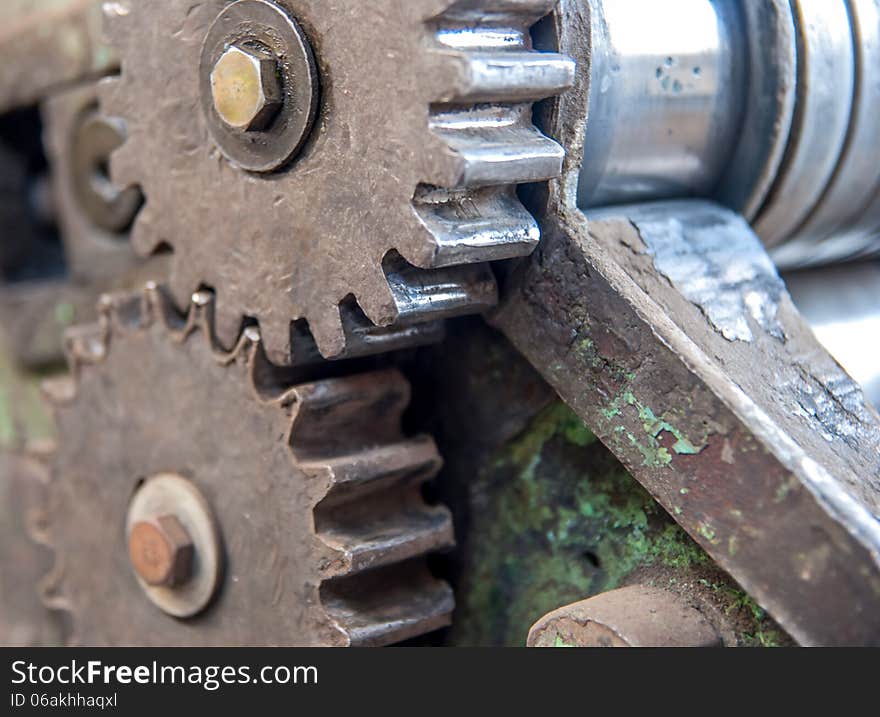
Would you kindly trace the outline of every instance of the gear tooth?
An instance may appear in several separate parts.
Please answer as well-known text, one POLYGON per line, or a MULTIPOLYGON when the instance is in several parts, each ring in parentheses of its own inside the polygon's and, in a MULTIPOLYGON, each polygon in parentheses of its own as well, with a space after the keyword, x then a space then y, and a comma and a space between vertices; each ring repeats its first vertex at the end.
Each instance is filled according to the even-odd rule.
POLYGON ((109 338, 107 322, 100 322, 95 324, 72 327, 67 330, 64 335, 64 351, 71 374, 76 375, 82 366, 100 363, 105 359, 109 350, 109 338))
POLYGON ((128 28, 130 21, 129 16, 132 10, 132 5, 131 0, 114 0, 114 2, 106 2, 102 4, 102 14, 104 33, 118 41, 123 39, 128 33, 128 28))
POLYGON ((137 292, 123 292, 119 291, 102 294, 98 301, 97 312, 109 340, 109 333, 143 329, 150 324, 153 316, 145 294, 137 292))
POLYGON ((346 350, 346 340, 340 307, 334 306, 322 311, 319 316, 309 318, 308 322, 311 333, 321 355, 328 359, 342 357, 346 350))
POLYGON ((333 455, 395 441, 399 437, 401 417, 410 399, 410 386, 399 371, 391 369, 337 379, 330 379, 299 385, 294 388, 296 406, 292 432, 292 448, 299 461, 313 464, 316 458, 323 460, 333 455))
POLYGON ((320 506, 325 509, 371 496, 379 492, 393 488, 419 485, 434 478, 443 464, 433 440, 425 436, 371 447, 359 451, 328 457, 312 463, 306 462, 301 463, 302 469, 312 472, 323 471, 327 473, 329 482, 327 496, 320 506))
POLYGON ((435 101, 443 103, 511 103, 534 102, 558 95, 571 87, 575 78, 575 63, 564 55, 529 51, 486 50, 476 52, 440 53, 439 65, 451 64, 453 72, 448 72, 447 86, 440 88, 435 101))
POLYGON ((192 278, 189 272, 184 266, 184 262, 180 261, 180 257, 175 256, 171 264, 171 269, 168 281, 167 289, 171 299, 175 306, 182 310, 187 310, 191 303, 194 292, 198 290, 198 282, 192 278))
POLYGON ((318 511, 315 518, 319 538, 330 548, 343 556, 344 568, 334 570, 335 575, 353 575, 382 566, 401 562, 430 552, 448 548, 453 545, 451 514, 444 507, 429 507, 422 502, 421 496, 416 493, 408 503, 400 504, 396 496, 379 497, 365 504, 352 504, 328 512, 318 511))
POLYGON ((418 217, 432 238, 434 249, 431 258, 433 267, 441 267, 474 262, 494 261, 529 255, 539 243, 540 231, 537 222, 519 200, 512 186, 485 188, 473 191, 455 192, 423 186, 416 194, 413 205, 418 217))
POLYGON ((138 185, 139 181, 140 169, 136 151, 136 145, 127 139, 122 145, 112 152, 109 159, 110 167, 110 174, 115 187, 126 188, 138 185))
POLYGON ((444 3, 446 7, 436 13, 436 19, 441 20, 466 23, 490 20, 497 23, 519 24, 529 26, 548 14, 557 6, 559 0, 452 0, 444 3))
POLYGON ((100 108, 105 116, 113 116, 114 111, 119 107, 118 91, 120 82, 121 81, 119 75, 110 75, 99 80, 96 85, 96 92, 100 108))
POLYGON ((53 406, 61 406, 69 403, 76 397, 76 383, 74 379, 69 376, 59 378, 47 379, 41 382, 40 386, 41 394, 46 402, 53 406))
POLYGON ((269 361, 278 366, 290 365, 297 358, 292 355, 292 322, 290 318, 278 317, 269 315, 260 317, 259 325, 263 348, 269 361))
POLYGON ((130 233, 130 243, 135 253, 143 257, 147 257, 153 254, 161 245, 161 238, 156 228, 155 218, 148 200, 136 217, 130 233))
POLYGON ((531 124, 529 106, 517 105, 512 107, 485 106, 466 109, 441 110, 433 115, 430 124, 432 131, 445 142, 450 150, 446 170, 446 178, 452 178, 448 189, 546 181, 560 175, 565 152, 558 143, 544 135, 531 124))
POLYGON ((322 603, 330 616, 347 636, 348 642, 353 646, 380 646, 402 641, 449 625, 454 604, 452 592, 448 585, 431 576, 426 567, 420 564, 406 564, 378 570, 362 575, 325 582, 321 589, 322 603))
POLYGON ((364 315, 375 325, 379 327, 387 327, 399 320, 402 307, 399 301, 400 296, 394 293, 393 288, 383 275, 382 276, 371 282, 368 290, 359 292, 358 296, 349 297, 348 304, 351 309, 353 303, 361 309, 364 315))
POLYGON ((192 293, 190 297, 189 308, 186 314, 185 326, 178 336, 178 340, 183 340, 193 333, 198 333, 213 351, 215 344, 214 317, 215 309, 215 301, 213 292, 201 290, 192 293))
POLYGON ((396 320, 403 324, 413 324, 465 315, 481 313, 495 306, 498 300, 498 290, 494 275, 487 264, 471 264, 426 270, 414 267, 396 253, 385 258, 384 269, 395 307, 396 320))

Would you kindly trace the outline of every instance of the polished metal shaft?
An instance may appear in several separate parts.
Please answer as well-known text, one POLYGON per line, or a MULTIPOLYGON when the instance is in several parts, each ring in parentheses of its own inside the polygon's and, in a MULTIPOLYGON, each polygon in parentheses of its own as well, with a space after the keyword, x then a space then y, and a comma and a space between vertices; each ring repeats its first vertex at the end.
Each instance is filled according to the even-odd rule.
POLYGON ((782 267, 826 263, 880 252, 880 161, 876 161, 880 123, 880 0, 586 0, 590 8, 591 58, 589 72, 588 115, 578 197, 581 208, 692 196, 713 198, 746 215, 782 267))

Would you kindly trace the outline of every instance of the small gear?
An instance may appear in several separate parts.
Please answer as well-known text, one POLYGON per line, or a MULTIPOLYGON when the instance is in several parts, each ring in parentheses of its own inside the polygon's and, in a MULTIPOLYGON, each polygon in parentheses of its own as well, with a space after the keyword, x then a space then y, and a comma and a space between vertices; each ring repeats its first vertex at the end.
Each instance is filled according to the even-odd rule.
POLYGON ((112 157, 112 176, 119 186, 141 185, 147 201, 133 228, 133 245, 143 255, 169 245, 174 252, 169 288, 179 306, 195 291, 207 287, 217 291, 217 332, 227 348, 239 333, 243 316, 258 320, 270 359, 280 364, 292 361, 291 322, 306 323, 324 357, 352 356, 345 315, 358 312, 371 326, 409 326, 445 316, 483 311, 498 299, 487 262, 530 254, 539 239, 538 224, 517 198, 516 185, 547 180, 560 174, 564 150, 532 125, 532 103, 562 93, 574 80, 574 63, 560 54, 533 51, 529 29, 555 7, 555 0, 236 0, 121 2, 105 4, 108 34, 121 57, 121 75, 104 83, 102 110, 127 122, 128 140, 112 157))
POLYGON ((179 316, 162 290, 150 285, 142 295, 105 296, 98 324, 71 330, 66 341, 72 375, 45 388, 55 412, 60 438, 48 485, 47 536, 57 559, 44 587, 47 604, 70 613, 74 632, 69 641, 94 645, 381 645, 417 636, 448 624, 453 604, 450 588, 429 573, 424 556, 453 544, 450 515, 445 508, 424 503, 420 486, 435 475, 442 462, 430 437, 403 438, 400 417, 409 400, 409 385, 396 369, 382 369, 347 377, 306 380, 301 369, 279 368, 267 361, 256 327, 246 328, 232 352, 219 351, 212 330, 211 294, 196 293, 187 317, 179 316))

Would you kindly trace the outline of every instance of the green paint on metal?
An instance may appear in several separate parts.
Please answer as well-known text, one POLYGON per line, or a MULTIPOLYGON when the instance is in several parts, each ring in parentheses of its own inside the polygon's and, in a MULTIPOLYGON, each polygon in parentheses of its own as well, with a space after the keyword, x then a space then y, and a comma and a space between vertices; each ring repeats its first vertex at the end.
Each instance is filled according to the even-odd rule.
MULTIPOLYGON (((530 626, 545 614, 557 608, 621 586, 644 573, 678 576, 682 584, 693 583, 695 574, 711 576, 713 584, 728 585, 712 560, 662 509, 564 404, 556 402, 539 414, 522 434, 502 448, 468 484, 472 516, 463 552, 466 565, 462 584, 458 586, 456 619, 450 633, 450 643, 465 645, 523 645, 530 626)), ((750 640, 773 638, 749 622, 750 640)), ((748 597, 733 586, 738 601, 748 597)))
POLYGON ((561 636, 557 635, 554 642, 554 647, 561 648, 568 648, 577 647, 577 645, 572 644, 565 641, 561 636))
POLYGON ((604 407, 599 410, 601 414, 607 421, 615 423, 610 427, 613 440, 624 440, 637 449, 642 456, 643 464, 648 467, 665 467, 671 464, 673 457, 669 448, 660 444, 660 439, 665 432, 675 439, 670 450, 677 455, 697 455, 705 448, 705 441, 699 446, 694 444, 682 431, 667 420, 658 417, 654 410, 637 399, 631 390, 624 390, 616 396, 604 407), (645 436, 637 435, 631 431, 627 425, 617 421, 626 407, 632 407, 636 410, 645 436))

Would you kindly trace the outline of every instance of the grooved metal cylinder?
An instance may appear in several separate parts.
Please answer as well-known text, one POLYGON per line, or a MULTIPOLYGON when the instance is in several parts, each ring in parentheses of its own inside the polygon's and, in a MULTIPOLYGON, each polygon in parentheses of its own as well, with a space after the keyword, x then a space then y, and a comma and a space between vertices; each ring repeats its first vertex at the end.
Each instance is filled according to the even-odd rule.
POLYGON ((880 252, 880 169, 875 146, 880 128, 880 0, 679 0, 670 3, 647 0, 589 0, 591 59, 589 68, 588 116, 578 197, 581 208, 694 196, 716 199, 747 217, 782 267, 826 263, 880 252))
POLYGON ((738 133, 745 100, 747 60, 745 39, 736 1, 686 0, 670 3, 653 0, 591 0, 592 59, 586 153, 579 184, 579 203, 586 207, 711 193, 731 155, 738 133))

